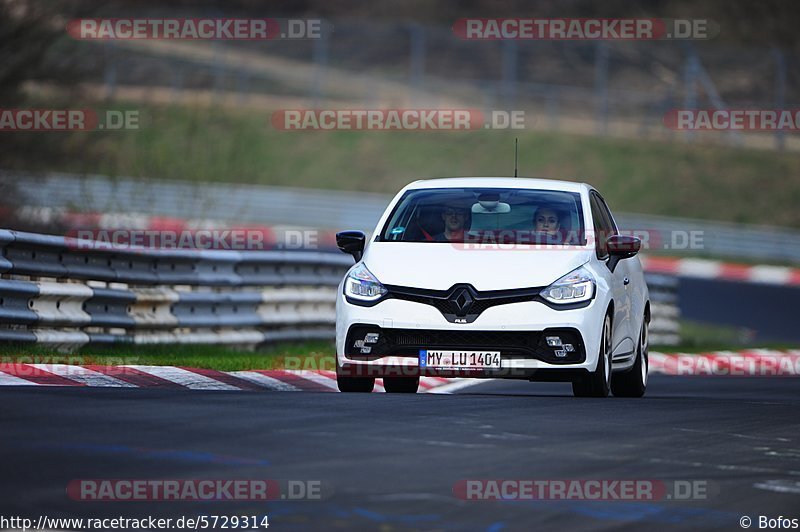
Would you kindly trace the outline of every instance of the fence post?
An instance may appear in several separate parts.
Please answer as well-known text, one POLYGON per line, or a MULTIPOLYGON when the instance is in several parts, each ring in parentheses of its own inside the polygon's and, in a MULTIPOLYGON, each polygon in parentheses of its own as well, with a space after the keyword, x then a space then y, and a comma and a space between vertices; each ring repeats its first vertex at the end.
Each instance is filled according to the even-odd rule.
POLYGON ((558 130, 560 123, 559 118, 560 110, 558 90, 552 87, 546 88, 546 108, 548 120, 548 126, 550 130, 558 130))
POLYGON ((605 135, 608 131, 608 117, 609 113, 608 88, 609 50, 607 43, 598 40, 596 47, 595 64, 595 103, 596 133, 600 135, 605 135))
POLYGON ((243 106, 248 100, 250 92, 249 88, 250 82, 250 75, 248 71, 244 66, 240 66, 237 77, 237 83, 238 103, 243 106))
MULTIPOLYGON (((696 80, 698 73, 698 66, 697 59, 692 50, 689 50, 684 67, 684 99, 683 108, 687 110, 695 109, 697 105, 696 80)), ((685 137, 685 141, 693 141, 696 133, 691 129, 686 131, 685 137)))
POLYGON ((170 69, 171 71, 172 97, 173 103, 179 103, 181 100, 181 95, 183 88, 183 66, 179 61, 175 66, 170 69))
POLYGON ((426 43, 424 27, 417 23, 412 23, 409 25, 410 37, 410 62, 409 66, 410 74, 410 81, 413 89, 416 93, 413 98, 416 106, 416 101, 423 90, 425 70, 426 54, 426 43))
POLYGON ((113 44, 107 41, 105 45, 106 66, 104 74, 104 77, 106 92, 105 96, 106 100, 110 100, 114 97, 117 81, 117 54, 113 44))
POLYGON ((323 32, 321 36, 314 40, 312 55, 312 59, 315 65, 312 83, 312 100, 315 108, 320 107, 323 96, 323 88, 328 62, 328 37, 327 32, 323 32))
POLYGON ((503 103, 508 109, 512 109, 515 105, 516 101, 517 67, 517 45, 516 41, 510 40, 504 40, 502 46, 502 87, 503 103))
MULTIPOLYGON (((775 108, 779 110, 783 109, 785 105, 786 66, 786 61, 785 56, 779 48, 774 48, 772 52, 776 63, 775 92, 775 108)), ((785 131, 777 128, 775 137, 776 147, 779 151, 785 150, 785 131)))
POLYGON ((220 96, 220 92, 224 89, 224 72, 225 68, 224 51, 217 40, 212 41, 213 55, 213 62, 212 66, 214 77, 212 96, 212 101, 216 102, 220 96))

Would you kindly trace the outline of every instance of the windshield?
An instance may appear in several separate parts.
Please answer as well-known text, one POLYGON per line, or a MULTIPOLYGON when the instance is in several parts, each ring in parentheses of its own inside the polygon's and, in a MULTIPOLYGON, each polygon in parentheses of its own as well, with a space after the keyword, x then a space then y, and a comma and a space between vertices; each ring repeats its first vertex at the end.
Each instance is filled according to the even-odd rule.
POLYGON ((407 192, 397 204, 382 231, 379 241, 426 242, 490 242, 527 244, 586 245, 580 193, 546 190, 491 188, 442 188, 413 190, 407 192))

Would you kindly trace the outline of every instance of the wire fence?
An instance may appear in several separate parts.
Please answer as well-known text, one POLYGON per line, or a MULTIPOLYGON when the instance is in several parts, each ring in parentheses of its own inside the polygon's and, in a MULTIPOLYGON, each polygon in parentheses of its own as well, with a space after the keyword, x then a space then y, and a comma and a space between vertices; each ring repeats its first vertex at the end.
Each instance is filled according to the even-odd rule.
POLYGON ((458 104, 484 109, 521 109, 527 112, 526 127, 619 136, 710 141, 780 150, 800 148, 800 142, 793 133, 675 132, 664 125, 665 115, 674 108, 757 109, 790 109, 800 107, 800 58, 781 50, 734 46, 713 41, 463 41, 448 28, 409 23, 391 24, 352 20, 333 20, 334 31, 319 40, 237 42, 106 41, 65 43, 49 57, 55 71, 76 54, 83 58, 79 67, 70 63, 76 80, 100 85, 106 96, 129 95, 132 87, 148 87, 145 98, 181 102, 201 94, 211 103, 225 100, 247 106, 279 107, 299 103, 310 108, 332 105, 437 107, 458 104))

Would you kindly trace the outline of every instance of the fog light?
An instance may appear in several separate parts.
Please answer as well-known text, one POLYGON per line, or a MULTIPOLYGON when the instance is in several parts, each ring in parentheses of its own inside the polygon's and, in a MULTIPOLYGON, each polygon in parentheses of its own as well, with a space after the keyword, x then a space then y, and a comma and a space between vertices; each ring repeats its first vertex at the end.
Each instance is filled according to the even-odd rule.
POLYGON ((567 355, 567 351, 563 350, 555 350, 555 356, 561 358, 565 357, 567 355))
POLYGON ((546 337, 547 345, 550 347, 558 347, 562 346, 562 342, 560 338, 560 337, 555 336, 557 337, 549 336, 551 337, 546 337))

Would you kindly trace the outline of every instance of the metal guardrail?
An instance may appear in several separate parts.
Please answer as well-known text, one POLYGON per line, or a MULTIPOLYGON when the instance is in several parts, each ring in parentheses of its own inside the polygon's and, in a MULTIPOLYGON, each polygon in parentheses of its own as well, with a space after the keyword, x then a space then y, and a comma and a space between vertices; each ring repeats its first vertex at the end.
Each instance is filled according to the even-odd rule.
POLYGON ((314 252, 251 252, 118 248, 62 237, 0 230, 0 324, 0 340, 77 345, 88 343, 201 343, 256 344, 280 340, 332 339, 335 317, 335 287, 353 261, 349 256, 314 252))
MULTIPOLYGON (((391 199, 388 195, 379 194, 264 186, 162 181, 63 174, 35 175, 0 172, 0 205, 4 200, 10 208, 25 206, 51 210, 70 209, 79 212, 95 212, 165 216, 182 219, 235 220, 240 223, 251 223, 332 229, 360 229, 368 232, 372 230, 391 199)), ((625 213, 617 213, 617 221, 623 230, 654 232, 653 244, 674 249, 673 236, 685 238, 689 232, 701 232, 702 248, 692 253, 765 260, 800 262, 800 232, 782 228, 625 213)))
MULTIPOLYGON (((89 343, 193 343, 250 345, 279 341, 334 338, 336 287, 353 260, 344 254, 311 252, 166 250, 118 247, 64 237, 0 230, 0 341, 31 342, 73 347, 89 343)), ((652 300, 651 338, 654 344, 678 343, 676 279, 657 275, 648 277, 652 300)))
POLYGON ((235 220, 241 223, 256 223, 264 225, 288 225, 301 227, 372 230, 392 197, 382 194, 362 193, 222 183, 199 183, 172 181, 150 181, 130 178, 60 174, 38 175, 0 172, 0 204, 4 199, 13 198, 11 206, 29 206, 38 208, 71 209, 80 212, 93 212, 166 216, 181 219, 235 220))

